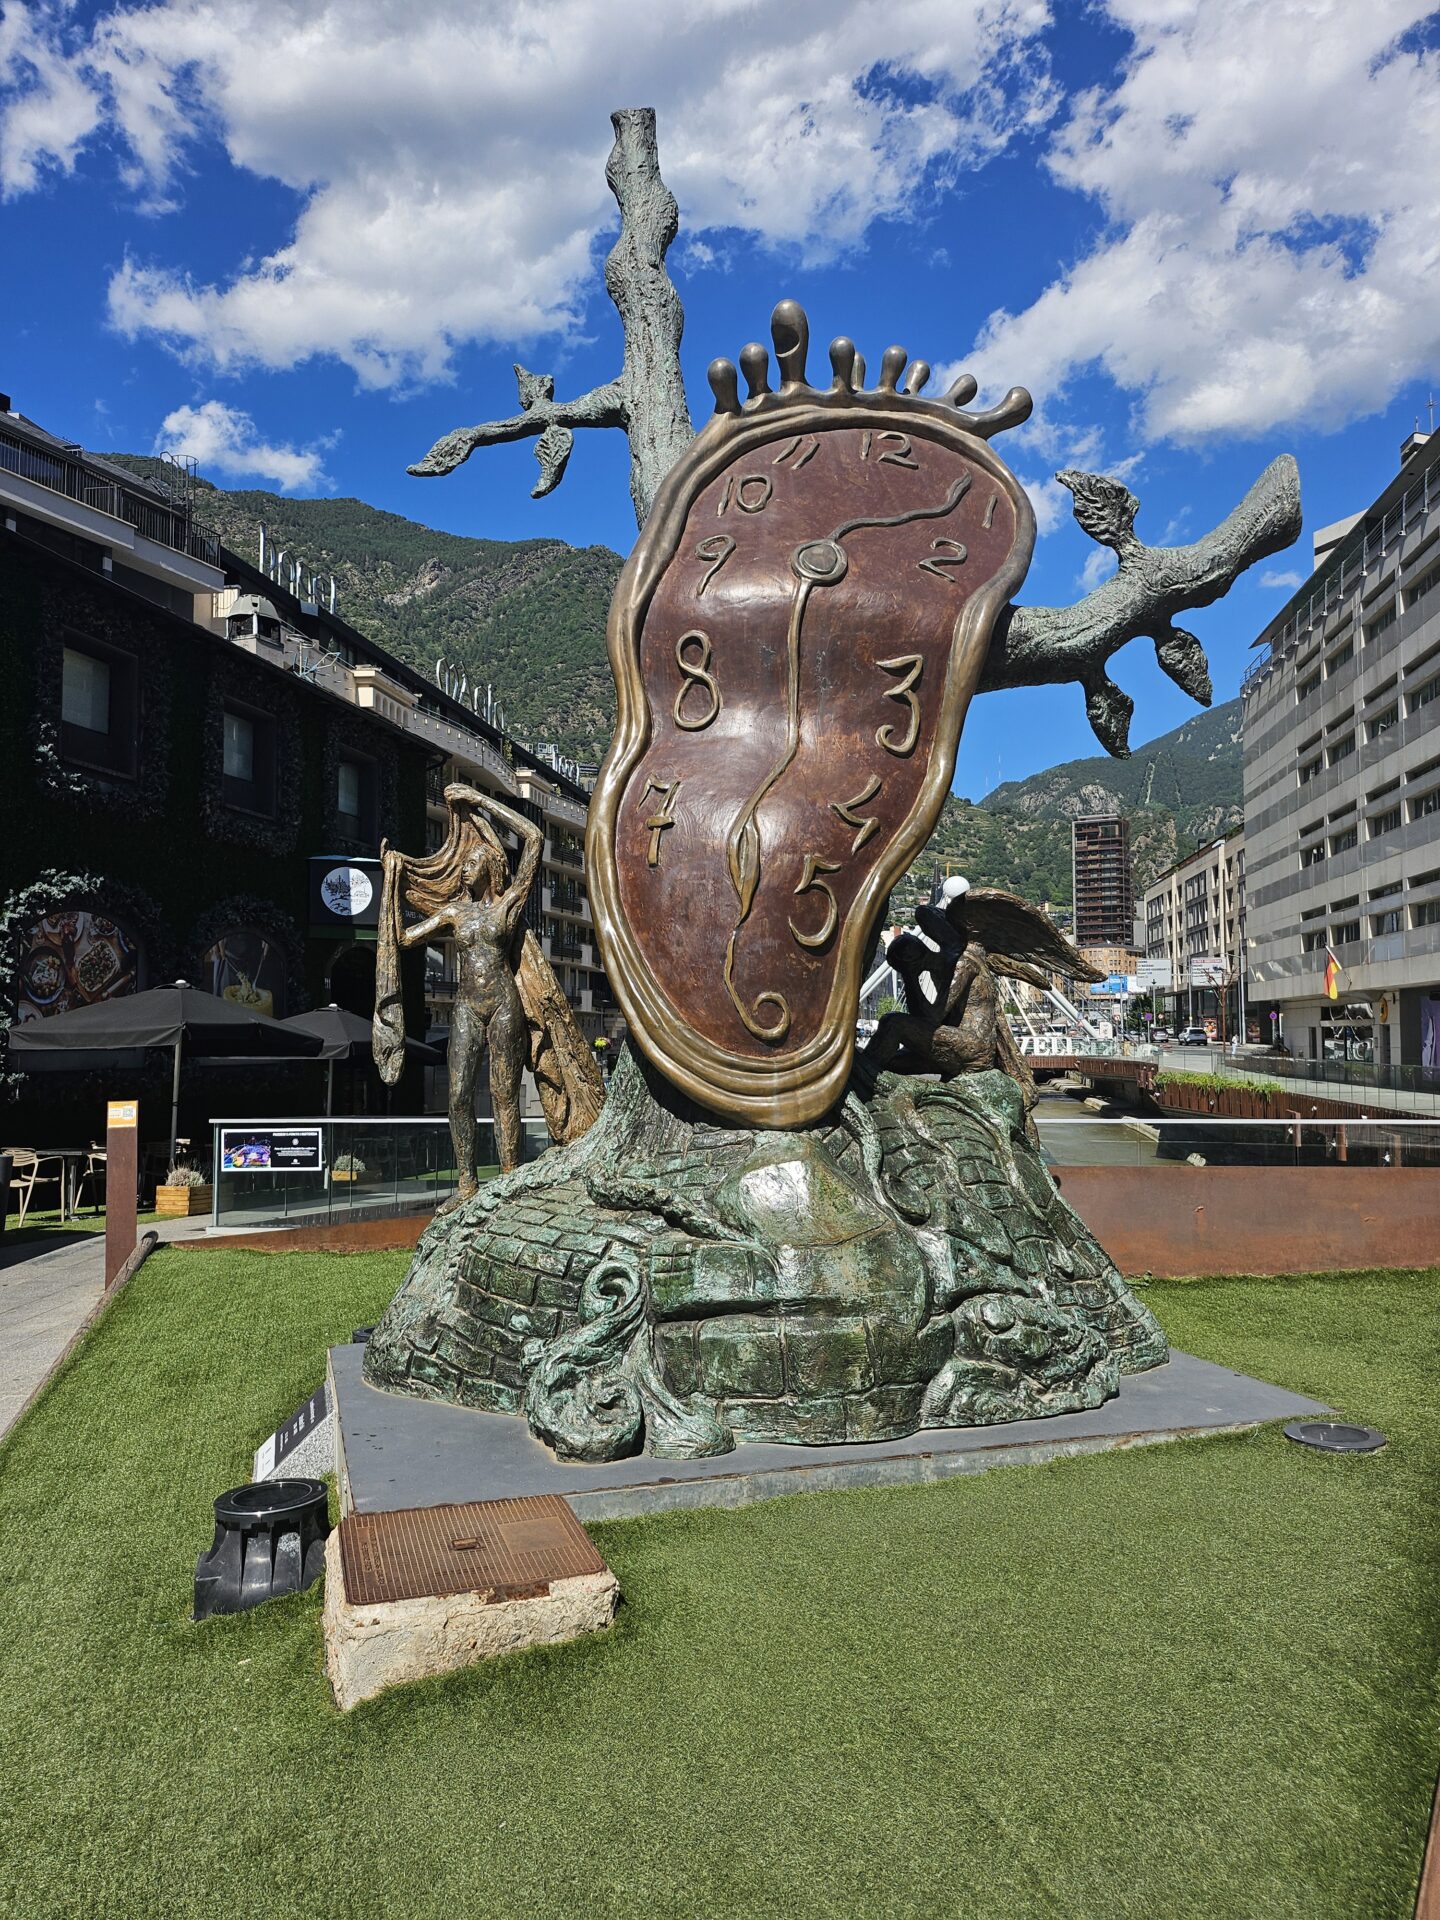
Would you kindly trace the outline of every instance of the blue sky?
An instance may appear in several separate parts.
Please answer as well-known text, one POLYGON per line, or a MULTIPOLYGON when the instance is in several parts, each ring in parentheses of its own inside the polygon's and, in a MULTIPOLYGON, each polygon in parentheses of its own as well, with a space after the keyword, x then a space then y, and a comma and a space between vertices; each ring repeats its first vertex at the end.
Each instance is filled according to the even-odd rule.
MULTIPOLYGON (((845 331, 875 363, 887 343, 980 378, 982 400, 1024 383, 1037 397, 1035 421, 998 442, 1033 494, 1043 530, 1023 600, 1068 604, 1106 559, 1074 526, 1050 475, 1064 465, 1120 473, 1142 499, 1138 531, 1151 542, 1194 538, 1222 516, 1277 451, 1299 457, 1307 528, 1301 547, 1251 572, 1218 607, 1193 615, 1222 699, 1236 691, 1250 642, 1308 569, 1308 532, 1373 498, 1440 377, 1440 218, 1432 185, 1440 135, 1434 12, 1382 0, 1113 0, 1046 6, 1039 0, 676 0, 649 10, 596 1, 176 0, 112 7, 0 1, 0 385, 29 416, 100 451, 188 447, 215 482, 349 495, 459 533, 629 546, 634 534, 621 436, 583 433, 560 490, 537 504, 529 445, 484 452, 446 481, 411 480, 403 470, 446 428, 514 411, 513 358, 580 393, 618 368, 618 324, 598 276, 614 213, 602 177, 613 105, 656 105, 663 167, 683 210, 671 268, 686 308, 685 369, 697 423, 709 411, 705 364, 761 336, 776 298, 799 298, 819 344, 845 331)), ((985 696, 968 717, 955 785, 971 795, 1095 747, 1076 688, 985 696)), ((1137 644, 1111 664, 1136 703, 1137 744, 1194 711, 1137 644)))

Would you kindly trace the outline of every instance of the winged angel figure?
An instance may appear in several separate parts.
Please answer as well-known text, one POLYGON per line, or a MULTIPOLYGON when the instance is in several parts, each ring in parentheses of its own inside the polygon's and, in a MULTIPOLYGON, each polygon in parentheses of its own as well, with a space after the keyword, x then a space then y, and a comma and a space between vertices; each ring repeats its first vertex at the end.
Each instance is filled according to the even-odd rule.
POLYGON ((450 829, 440 849, 427 856, 409 856, 382 842, 382 896, 379 923, 373 1053, 383 1081, 393 1086, 403 1067, 405 1031, 399 972, 400 949, 449 936, 456 945, 459 977, 449 1047, 449 1120, 460 1176, 458 1191, 443 1212, 477 1192, 474 1097, 480 1061, 486 1049, 500 1171, 511 1172, 521 1158, 520 1088, 525 1066, 534 1074, 550 1133, 557 1142, 577 1140, 593 1125, 605 1097, 600 1072, 537 939, 522 920, 538 868, 544 837, 535 823, 468 785, 453 784, 444 789, 450 829), (513 830, 521 843, 514 874, 492 819, 513 830), (407 927, 406 911, 422 916, 407 927))
POLYGON ((1036 1098, 1034 1082, 1000 1009, 998 980, 1001 975, 1046 989, 1051 971, 1089 982, 1102 978, 1042 912, 1005 890, 972 887, 962 876, 945 881, 940 903, 917 910, 918 934, 906 931, 893 937, 885 954, 903 984, 907 1011, 884 1014, 864 1053, 865 1070, 937 1075, 944 1081, 962 1074, 998 1069, 1009 1074, 1024 1090, 1027 1115, 1036 1098))

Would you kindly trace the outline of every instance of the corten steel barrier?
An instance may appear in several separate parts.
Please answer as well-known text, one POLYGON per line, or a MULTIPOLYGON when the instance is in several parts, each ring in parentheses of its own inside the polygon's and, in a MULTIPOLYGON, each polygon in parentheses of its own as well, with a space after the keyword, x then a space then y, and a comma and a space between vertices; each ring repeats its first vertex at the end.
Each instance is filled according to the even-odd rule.
POLYGON ((1123 1273, 1170 1277, 1236 1274, 1282 1275, 1295 1273, 1440 1266, 1440 1170, 1408 1167, 1071 1166, 1055 1169, 1060 1190, 1123 1273))

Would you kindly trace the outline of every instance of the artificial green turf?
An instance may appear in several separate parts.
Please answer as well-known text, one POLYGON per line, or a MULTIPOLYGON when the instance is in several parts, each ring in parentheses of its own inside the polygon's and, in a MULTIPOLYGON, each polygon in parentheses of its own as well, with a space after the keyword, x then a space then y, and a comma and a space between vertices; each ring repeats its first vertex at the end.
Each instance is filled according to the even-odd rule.
POLYGON ((582 1644, 524 1654, 396 1693, 342 1718, 330 1705, 319 1648, 319 1591, 196 1628, 186 1618, 212 1494, 246 1476, 249 1448, 317 1382, 324 1345, 377 1316, 406 1257, 164 1253, 154 1255, 0 1455, 0 1909, 18 1916, 596 1916, 1172 1916, 1370 1920, 1410 1912, 1440 1742, 1437 1274, 1174 1284, 1148 1290, 1175 1344, 1316 1395, 1389 1432, 1390 1448, 1372 1457, 1323 1458, 1266 1433, 1115 1452, 918 1488, 812 1496, 594 1528, 626 1595, 614 1629, 582 1644))

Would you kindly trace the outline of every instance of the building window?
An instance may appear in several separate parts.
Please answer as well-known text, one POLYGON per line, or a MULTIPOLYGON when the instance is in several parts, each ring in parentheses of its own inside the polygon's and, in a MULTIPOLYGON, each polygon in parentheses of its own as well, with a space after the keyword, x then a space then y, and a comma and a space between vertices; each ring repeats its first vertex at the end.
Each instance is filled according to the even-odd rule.
POLYGON ((1402 818, 1400 805, 1397 805, 1373 817, 1369 823, 1369 837, 1373 839, 1382 836, 1399 828, 1402 818))
POLYGON ((1367 626, 1365 635, 1367 643, 1372 642, 1396 622, 1398 615, 1396 603, 1392 601, 1387 608, 1375 617, 1367 626))
POLYGON ((1434 565, 1403 590, 1408 603, 1412 605, 1424 597, 1440 584, 1440 565, 1434 565))
POLYGON ((1397 724, 1399 716, 1398 703, 1394 702, 1368 721, 1368 738, 1373 741, 1385 734, 1397 724))
POLYGON ((223 717, 223 792, 226 803, 253 813, 273 816, 275 808, 275 727, 270 716, 226 704, 223 717))
POLYGON ((1301 850, 1300 863, 1302 869, 1322 864, 1325 858, 1325 847, 1323 841, 1301 850))
POLYGON ((1302 933, 1302 951, 1306 953, 1313 953, 1321 950, 1325 943, 1324 929, 1314 929, 1302 933))
POLYGON ((1337 855, 1356 847, 1358 837, 1356 827, 1350 827, 1333 836, 1330 843, 1330 848, 1332 855, 1337 855))
POLYGON ((1440 899, 1417 904, 1412 910, 1412 925, 1417 928, 1436 925, 1440 925, 1440 899))
POLYGON ((340 832, 354 839, 369 840, 375 838, 375 800, 376 780, 373 762, 358 756, 346 755, 339 759, 337 767, 336 808, 340 832))
POLYGON ((1352 944, 1358 942, 1361 936, 1360 922, 1357 918, 1336 924, 1333 930, 1333 938, 1336 945, 1352 944))
POLYGON ((1322 767, 1322 760, 1318 757, 1301 765, 1299 769, 1299 782, 1301 786, 1308 784, 1318 776, 1322 767))
POLYGON ((1353 731, 1336 739, 1328 748, 1328 763, 1332 767, 1352 755, 1355 750, 1355 737, 1353 731))
POLYGON ((1419 686, 1408 695, 1407 702, 1408 712, 1412 715, 1440 699, 1440 675, 1436 675, 1419 686))
POLYGON ((131 657, 71 642, 62 648, 61 751, 66 762, 125 776, 134 775, 136 755, 137 678, 135 661, 131 657))
POLYGON ((1298 683, 1296 688, 1297 702, 1302 702, 1318 691, 1321 685, 1321 673, 1317 670, 1298 683))
POLYGON ((1354 658, 1354 640, 1348 640, 1326 659, 1325 666, 1327 677, 1332 675, 1354 658))
POLYGON ((1372 933, 1377 936, 1401 932, 1402 915, 1400 908, 1392 908, 1372 916, 1372 933))
POLYGON ((1440 812, 1440 788, 1435 788, 1411 802, 1411 821, 1420 819, 1440 812))

